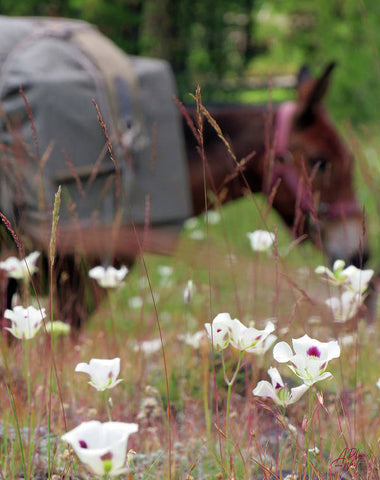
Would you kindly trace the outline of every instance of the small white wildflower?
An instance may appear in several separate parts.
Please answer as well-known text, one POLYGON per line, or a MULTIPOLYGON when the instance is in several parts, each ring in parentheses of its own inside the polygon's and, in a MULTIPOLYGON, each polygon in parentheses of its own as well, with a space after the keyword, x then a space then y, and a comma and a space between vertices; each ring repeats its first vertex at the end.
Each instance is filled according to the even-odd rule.
POLYGON ((134 351, 137 352, 141 351, 142 352, 148 355, 153 354, 161 350, 162 346, 161 340, 162 339, 158 338, 157 339, 149 340, 140 342, 139 344, 134 347, 134 351))
POLYGON ((205 237, 205 233, 201 230, 193 230, 190 234, 189 232, 189 237, 194 240, 203 240, 205 237))
POLYGON ((135 296, 130 298, 129 297, 128 303, 130 308, 135 309, 140 309, 143 305, 143 299, 139 296, 135 296))
POLYGON ((23 259, 19 259, 13 256, 9 257, 4 261, 0 261, 0 269, 6 271, 8 277, 13 278, 17 280, 21 280, 28 281, 33 274, 38 270, 36 263, 40 255, 40 252, 34 251, 23 259))
POLYGON ((251 247, 255 251, 267 251, 273 244, 275 240, 275 234, 264 230, 257 230, 246 234, 248 235, 251 247))
POLYGON ((214 225, 220 222, 221 218, 221 216, 219 212, 214 210, 209 210, 204 216, 205 221, 209 221, 207 222, 211 225, 214 225))
POLYGON ((185 304, 189 304, 193 296, 195 289, 194 285, 192 280, 190 278, 187 283, 184 289, 183 294, 183 299, 185 304))

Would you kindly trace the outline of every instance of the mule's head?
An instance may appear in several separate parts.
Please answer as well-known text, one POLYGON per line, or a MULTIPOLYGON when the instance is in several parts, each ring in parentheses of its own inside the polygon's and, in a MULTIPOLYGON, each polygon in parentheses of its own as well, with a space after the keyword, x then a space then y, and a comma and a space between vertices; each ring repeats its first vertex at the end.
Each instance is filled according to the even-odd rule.
POLYGON ((281 105, 276 113, 275 150, 276 157, 272 171, 272 189, 277 184, 277 191, 274 202, 276 207, 293 228, 296 235, 306 234, 325 251, 331 260, 339 258, 359 266, 366 261, 367 249, 363 233, 363 213, 357 201, 353 183, 353 157, 331 120, 322 101, 327 91, 334 64, 329 64, 320 78, 313 79, 306 67, 302 68, 298 77, 298 98, 296 102, 291 102, 281 105))

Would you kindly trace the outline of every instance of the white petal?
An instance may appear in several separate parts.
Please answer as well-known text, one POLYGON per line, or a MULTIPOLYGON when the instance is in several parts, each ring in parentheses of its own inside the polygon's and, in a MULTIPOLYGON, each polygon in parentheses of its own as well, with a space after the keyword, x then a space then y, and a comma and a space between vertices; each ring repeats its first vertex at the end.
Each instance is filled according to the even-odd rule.
POLYGON ((291 389, 290 397, 287 403, 288 404, 292 404, 298 401, 301 397, 309 388, 309 386, 305 384, 300 385, 291 389))
POLYGON ((91 369, 90 368, 89 364, 85 363, 82 362, 82 363, 77 364, 75 368, 75 372, 80 372, 87 373, 89 374, 91 369))
POLYGON ((316 346, 316 345, 321 342, 316 341, 308 336, 309 335, 305 334, 303 336, 297 339, 292 339, 292 344, 295 354, 298 354, 305 355, 307 351, 310 347, 316 346))
POLYGON ((25 258, 25 259, 27 262, 29 267, 31 266, 35 266, 35 264, 40 255, 40 252, 36 251, 34 251, 25 258))
POLYGON ((280 363, 283 363, 289 361, 294 355, 289 345, 285 342, 278 342, 280 343, 276 344, 273 350, 273 358, 280 363))
POLYGON ((339 259, 335 261, 333 265, 333 270, 334 272, 338 270, 343 270, 345 266, 345 262, 346 261, 339 259))
POLYGON ((97 266, 89 270, 88 275, 92 278, 97 280, 102 278, 104 276, 105 272, 105 271, 104 267, 101 266, 97 266))
POLYGON ((284 388, 284 384, 280 374, 279 375, 278 369, 274 367, 270 367, 268 370, 268 373, 271 379, 272 385, 275 389, 277 385, 279 385, 284 388))
POLYGON ((110 455, 111 469, 108 473, 111 477, 117 475, 125 468, 127 444, 128 438, 131 433, 135 433, 138 429, 138 424, 128 424, 120 422, 107 422, 103 424, 96 421, 92 421, 83 423, 71 431, 64 434, 61 438, 72 446, 78 457, 87 467, 93 473, 100 476, 104 474, 104 463, 102 459, 106 455, 110 455))
POLYGON ((332 359, 337 358, 340 356, 340 347, 337 341, 332 341, 328 342, 328 360, 332 359))
POLYGON ((273 387, 268 381, 262 380, 257 385, 253 391, 253 395, 258 396, 271 398, 273 400, 277 403, 279 402, 275 389, 273 387))

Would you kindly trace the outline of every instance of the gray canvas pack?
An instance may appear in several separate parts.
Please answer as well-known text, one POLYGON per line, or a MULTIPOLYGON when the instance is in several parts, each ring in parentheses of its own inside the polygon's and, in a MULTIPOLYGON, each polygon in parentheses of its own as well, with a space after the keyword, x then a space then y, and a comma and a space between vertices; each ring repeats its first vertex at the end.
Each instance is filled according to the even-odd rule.
POLYGON ((58 185, 62 185, 62 204, 59 223, 70 222, 76 218, 83 225, 95 223, 112 224, 116 215, 125 223, 160 225, 178 224, 191 214, 191 208, 188 173, 184 152, 180 114, 174 100, 175 86, 171 69, 165 61, 128 56, 90 24, 75 20, 0 16, 0 209, 10 220, 35 225, 50 220, 51 208, 58 185), (114 162, 108 151, 104 127, 112 144, 114 162), (105 126, 101 126, 94 103, 98 106, 105 126), (25 99, 20 92, 21 85, 25 99))

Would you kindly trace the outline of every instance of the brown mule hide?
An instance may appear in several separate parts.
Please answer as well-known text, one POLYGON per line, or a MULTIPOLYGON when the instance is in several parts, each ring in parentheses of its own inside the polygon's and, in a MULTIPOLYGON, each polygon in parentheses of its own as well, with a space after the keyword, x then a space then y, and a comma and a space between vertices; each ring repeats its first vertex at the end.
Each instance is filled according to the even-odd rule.
MULTIPOLYGON (((362 212, 358 205, 353 186, 353 158, 330 119, 322 101, 326 94, 333 65, 329 64, 319 79, 313 79, 306 69, 302 69, 298 78, 298 99, 293 103, 267 107, 249 106, 218 106, 205 109, 200 103, 198 111, 194 108, 184 109, 184 129, 193 203, 193 214, 197 215, 206 209, 205 182, 207 190, 212 190, 221 204, 233 200, 252 192, 264 192, 296 237, 305 235, 326 252, 330 261, 339 258, 362 267, 368 254, 363 234, 362 212)), ((104 261, 105 255, 113 264, 130 263, 143 251, 168 254, 174 251, 178 237, 178 228, 164 227, 158 228, 115 224, 110 231, 109 226, 85 228, 79 225, 68 228, 60 227, 56 247, 58 253, 57 266, 57 293, 60 316, 78 328, 87 315, 88 295, 85 290, 88 267, 104 261), (78 257, 86 259, 85 267, 80 270, 76 261, 78 257)), ((29 225, 27 234, 36 248, 48 251, 50 236, 50 225, 45 230, 29 225)))

